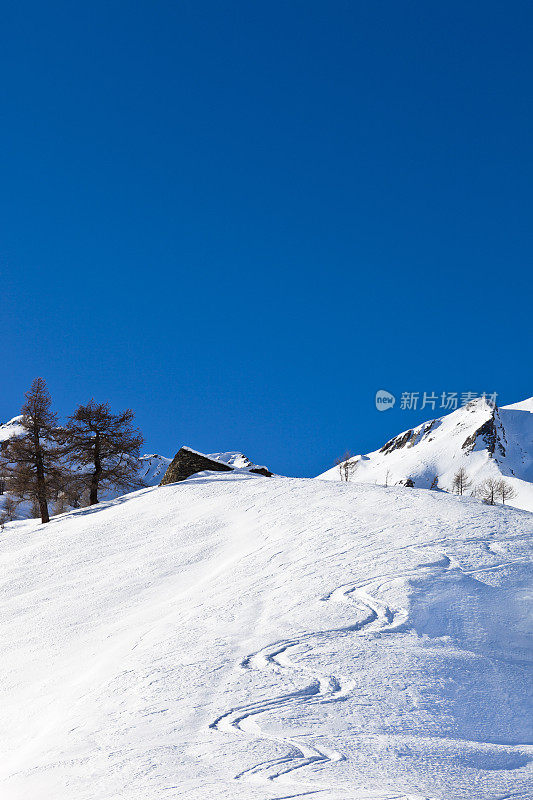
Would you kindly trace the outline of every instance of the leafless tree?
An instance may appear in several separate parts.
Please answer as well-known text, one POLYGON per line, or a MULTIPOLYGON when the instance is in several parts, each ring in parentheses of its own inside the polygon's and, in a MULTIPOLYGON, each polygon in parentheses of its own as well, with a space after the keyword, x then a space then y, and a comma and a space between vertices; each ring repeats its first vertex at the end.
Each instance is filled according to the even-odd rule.
POLYGON ((53 503, 53 516, 58 515, 64 513, 70 509, 71 507, 67 493, 63 491, 60 491, 57 496, 53 503))
POLYGON ((351 476, 355 470, 357 465, 357 462, 353 460, 354 458, 353 454, 348 450, 341 457, 336 459, 336 464, 338 467, 341 481, 348 482, 351 476))
MULTIPOLYGON (((36 497, 31 498, 30 512, 30 518, 37 519, 40 515, 40 506, 39 502, 36 497)), ((48 507, 50 503, 48 500, 48 507)))
POLYGON ((516 497, 517 493, 515 489, 509 482, 503 479, 499 481, 497 493, 501 499, 503 504, 508 500, 512 499, 516 497))
POLYGON ((4 531, 5 524, 16 519, 16 515, 18 504, 17 499, 11 495, 7 494, 4 501, 3 508, 0 513, 0 530, 4 531))
POLYGON ((65 433, 69 462, 89 488, 89 505, 97 504, 99 490, 114 487, 122 489, 137 488, 142 485, 138 472, 138 460, 143 438, 139 431, 132 426, 134 414, 131 408, 116 414, 112 412, 108 403, 97 403, 92 399, 85 405, 80 405, 72 416, 68 418, 65 433))
POLYGON ((439 478, 437 474, 434 478, 430 487, 432 490, 436 490, 438 487, 438 482, 439 478))
POLYGON ((387 469, 385 476, 385 481, 384 486, 387 487, 388 487, 390 479, 391 473, 390 469, 387 469))
POLYGON ((489 477, 482 482, 476 489, 476 495, 480 497, 486 503, 490 505, 495 505, 499 492, 499 487, 500 481, 494 477, 489 477))
POLYGON ((461 466, 454 475, 452 485, 453 489, 457 494, 461 495, 472 485, 472 481, 469 478, 465 468, 461 466))
POLYGON ((51 398, 43 378, 36 378, 25 396, 26 400, 22 408, 22 417, 20 423, 24 431, 23 435, 11 438, 4 453, 8 469, 9 491, 18 498, 31 500, 39 508, 36 516, 40 516, 43 523, 49 522, 48 502, 58 490, 64 480, 65 470, 61 463, 62 447, 58 440, 57 415, 51 410, 51 398))

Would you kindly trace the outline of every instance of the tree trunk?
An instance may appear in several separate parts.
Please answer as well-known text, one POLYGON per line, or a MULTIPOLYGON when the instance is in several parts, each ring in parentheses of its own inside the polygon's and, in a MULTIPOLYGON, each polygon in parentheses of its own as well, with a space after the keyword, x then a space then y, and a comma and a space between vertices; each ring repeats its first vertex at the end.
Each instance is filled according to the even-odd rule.
POLYGON ((36 468, 36 483, 37 495, 42 523, 48 523, 50 520, 48 509, 45 478, 44 473, 40 443, 38 435, 37 435, 34 440, 36 455, 36 460, 35 464, 36 468))
POLYGON ((97 432, 95 436, 94 455, 94 470, 91 478, 90 493, 90 505, 98 504, 98 489, 102 471, 102 466, 100 456, 100 442, 99 435, 97 432))
POLYGON ((98 480, 97 482, 94 472, 91 480, 90 491, 90 505, 98 504, 98 480))

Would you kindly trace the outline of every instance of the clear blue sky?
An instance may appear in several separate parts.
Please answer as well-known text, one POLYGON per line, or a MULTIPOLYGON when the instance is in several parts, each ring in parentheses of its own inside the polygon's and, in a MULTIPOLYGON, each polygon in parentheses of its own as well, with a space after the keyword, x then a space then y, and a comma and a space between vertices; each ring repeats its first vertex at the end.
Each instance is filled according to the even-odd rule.
POLYGON ((57 410, 63 415, 90 397, 134 408, 146 440, 145 451, 172 455, 182 443, 204 451, 239 449, 281 473, 311 476, 328 467, 345 448, 361 453, 376 448, 392 435, 436 414, 429 410, 376 412, 375 391, 497 391, 502 404, 531 395, 532 241, 532 65, 533 5, 529 2, 295 2, 153 2, 22 2, 3 7, 0 240, 2 361, 1 419, 18 414, 24 392, 37 374, 47 379, 57 410))

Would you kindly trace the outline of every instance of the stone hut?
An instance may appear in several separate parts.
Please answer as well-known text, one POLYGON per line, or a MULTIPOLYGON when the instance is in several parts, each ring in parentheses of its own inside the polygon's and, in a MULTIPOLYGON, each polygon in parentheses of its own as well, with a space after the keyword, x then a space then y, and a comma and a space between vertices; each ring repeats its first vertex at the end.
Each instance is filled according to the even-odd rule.
MULTIPOLYGON (((159 486, 161 486, 185 480, 196 473, 204 471, 234 471, 233 467, 221 461, 202 454, 187 447, 182 447, 175 456, 168 468, 159 486)), ((265 467, 253 466, 246 470, 246 471, 270 477, 273 474, 265 467)))

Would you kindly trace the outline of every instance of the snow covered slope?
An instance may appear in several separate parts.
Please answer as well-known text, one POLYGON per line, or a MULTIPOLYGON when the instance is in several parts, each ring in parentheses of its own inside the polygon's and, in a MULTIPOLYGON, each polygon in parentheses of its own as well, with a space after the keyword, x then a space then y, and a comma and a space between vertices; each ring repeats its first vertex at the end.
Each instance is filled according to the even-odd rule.
POLYGON ((42 527, 34 521, 10 523, 0 539, 2 610, 0 625, 0 797, 4 800, 175 800, 267 800, 307 797, 328 800, 504 800, 530 800, 533 775, 532 710, 528 695, 531 661, 526 600, 530 594, 532 514, 442 493, 312 480, 256 477, 246 473, 205 473, 179 484, 145 489, 99 507, 70 512, 42 527))
POLYGON ((156 454, 150 455, 146 454, 139 458, 139 477, 146 486, 155 486, 159 484, 170 464, 172 459, 156 454))
MULTIPOLYGON (((451 491, 453 477, 458 468, 463 466, 474 483, 479 483, 487 477, 505 477, 515 488, 517 495, 510 503, 516 507, 533 511, 533 397, 520 403, 496 409, 483 399, 476 400, 446 416, 426 422, 416 428, 403 432, 374 452, 354 457, 356 468, 349 480, 356 482, 388 484, 404 483, 410 477, 417 487, 429 488, 436 477, 440 488, 451 491)), ((324 479, 340 480, 339 470, 335 467, 317 477, 324 479)))
POLYGON ((248 469, 255 466, 244 454, 238 451, 230 451, 222 453, 216 453, 208 454, 207 457, 217 460, 239 469, 248 469))
POLYGON ((20 424, 21 416, 17 416, 7 422, 0 425, 0 442, 6 441, 14 436, 20 436, 24 430, 20 424))

